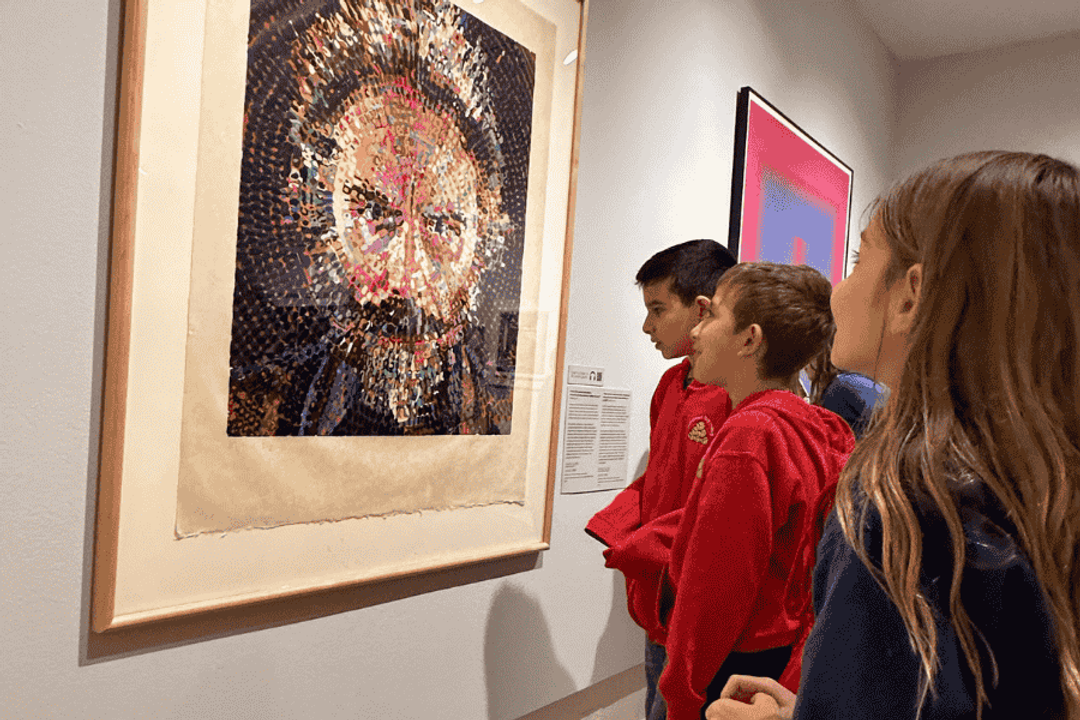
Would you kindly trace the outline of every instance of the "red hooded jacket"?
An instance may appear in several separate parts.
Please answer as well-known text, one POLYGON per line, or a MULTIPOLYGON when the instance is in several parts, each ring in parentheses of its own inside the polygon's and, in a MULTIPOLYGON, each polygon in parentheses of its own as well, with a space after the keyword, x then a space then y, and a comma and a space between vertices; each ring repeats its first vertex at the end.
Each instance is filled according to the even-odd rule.
MULTIPOLYGON (((836 414, 810 404, 787 391, 768 390, 749 395, 738 405, 707 450, 677 530, 664 582, 675 597, 666 626, 668 663, 658 685, 668 705, 668 720, 699 720, 707 688, 729 653, 758 651, 797 644, 813 618, 809 597, 816 544, 821 534, 821 523, 832 503, 839 474, 853 448, 854 438, 846 423, 836 414)), ((798 679, 797 658, 787 669, 798 679)))
POLYGON ((585 531, 610 547, 604 552, 606 566, 620 570, 626 577, 628 612, 654 642, 664 644, 666 633, 657 616, 657 600, 661 575, 669 560, 670 549, 701 458, 731 411, 730 399, 723 388, 692 382, 684 386, 690 367, 688 359, 664 372, 653 396, 650 415, 651 431, 649 456, 646 471, 589 521, 585 531))

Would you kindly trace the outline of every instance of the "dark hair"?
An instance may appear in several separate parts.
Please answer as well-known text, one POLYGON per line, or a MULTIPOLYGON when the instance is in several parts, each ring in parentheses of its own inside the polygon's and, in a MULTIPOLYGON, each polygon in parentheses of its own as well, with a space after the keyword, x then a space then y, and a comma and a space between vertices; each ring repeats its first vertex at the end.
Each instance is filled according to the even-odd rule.
POLYGON ((727 270, 736 264, 736 259, 728 249, 712 239, 696 239, 672 246, 655 254, 641 266, 635 278, 638 287, 671 279, 671 292, 687 305, 692 304, 698 296, 712 296, 720 279, 727 270))
POLYGON ((831 361, 831 350, 835 334, 834 330, 834 335, 829 338, 821 352, 817 355, 812 357, 806 368, 811 379, 812 389, 808 399, 814 405, 822 405, 825 393, 841 372, 831 361))
MULTIPOLYGON (((835 330, 830 304, 832 285, 818 270, 806 265, 795 266, 768 262, 741 263, 727 272, 719 283, 721 287, 735 289, 738 294, 732 309, 737 333, 755 323, 761 327, 764 335, 764 351, 759 362, 761 377, 768 379, 790 379, 815 359, 828 352, 835 330)), ((820 380, 815 376, 812 397, 820 397, 820 380)))

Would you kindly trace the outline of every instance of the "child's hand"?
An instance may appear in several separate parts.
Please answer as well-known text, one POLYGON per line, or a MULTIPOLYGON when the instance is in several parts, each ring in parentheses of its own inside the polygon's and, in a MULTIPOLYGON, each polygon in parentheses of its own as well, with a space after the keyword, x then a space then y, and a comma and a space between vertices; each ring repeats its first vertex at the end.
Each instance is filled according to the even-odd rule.
POLYGON ((728 698, 722 698, 712 703, 706 710, 705 716, 706 720, 787 720, 790 716, 781 715, 777 704, 773 698, 763 693, 756 693, 750 702, 744 702, 728 698))
POLYGON ((770 678, 743 676, 735 675, 728 680, 721 694, 721 699, 711 704, 706 710, 706 720, 791 720, 797 696, 770 678))

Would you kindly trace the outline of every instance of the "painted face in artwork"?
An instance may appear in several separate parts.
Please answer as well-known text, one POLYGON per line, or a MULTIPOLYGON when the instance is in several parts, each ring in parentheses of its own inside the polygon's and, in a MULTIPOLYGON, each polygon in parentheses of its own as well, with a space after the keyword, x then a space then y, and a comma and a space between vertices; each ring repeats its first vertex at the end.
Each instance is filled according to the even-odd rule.
POLYGON ((339 147, 333 177, 333 214, 337 238, 333 248, 358 304, 378 306, 392 298, 405 301, 428 318, 437 319, 444 331, 453 331, 470 307, 473 288, 484 267, 477 251, 491 214, 498 212, 498 195, 486 187, 486 176, 465 145, 465 139, 452 118, 422 102, 417 93, 401 82, 377 95, 364 93, 338 123, 333 136, 339 147))
POLYGON ((643 297, 647 313, 642 329, 666 359, 672 359, 688 355, 691 349, 690 332, 698 321, 699 309, 695 303, 685 304, 680 297, 671 291, 671 279, 662 280, 643 286, 643 297))
POLYGON ((421 0, 287 0, 288 12, 274 11, 256 26, 270 49, 249 66, 232 343, 230 347, 230 435, 503 434, 511 431, 513 378, 520 302, 535 54, 450 2, 421 0))
POLYGON ((502 241, 498 232, 510 222, 500 207, 500 192, 470 150, 453 116, 400 80, 385 88, 362 90, 332 129, 337 150, 323 180, 331 193, 333 231, 307 252, 324 279, 347 289, 357 303, 355 312, 344 305, 341 327, 361 351, 355 361, 364 377, 387 378, 364 387, 370 404, 379 405, 381 395, 400 424, 411 424, 432 401, 460 402, 459 397, 435 398, 449 376, 462 377, 460 368, 465 359, 461 347, 473 317, 479 282, 493 256, 483 250, 502 241))

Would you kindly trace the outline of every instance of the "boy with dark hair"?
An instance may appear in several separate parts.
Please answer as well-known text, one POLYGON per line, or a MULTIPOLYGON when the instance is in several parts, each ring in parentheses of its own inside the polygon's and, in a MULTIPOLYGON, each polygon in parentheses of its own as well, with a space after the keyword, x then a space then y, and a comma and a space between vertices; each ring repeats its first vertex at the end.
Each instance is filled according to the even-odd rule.
POLYGON ((704 451, 731 411, 731 403, 724 388, 693 382, 691 363, 687 356, 691 348, 690 333, 700 316, 695 297, 712 295, 723 272, 737 263, 731 253, 716 241, 702 239, 681 243, 654 254, 638 271, 635 282, 642 288, 647 314, 642 329, 666 359, 685 358, 663 374, 652 398, 650 448, 646 471, 589 521, 585 531, 609 547, 604 553, 606 565, 625 574, 629 614, 648 633, 645 662, 647 683, 646 720, 664 720, 667 708, 656 686, 667 657, 663 646, 667 635, 658 615, 657 600, 662 570, 668 564, 671 544, 704 451))
POLYGON ((642 265, 635 277, 636 284, 643 289, 669 279, 671 292, 678 296, 686 307, 696 310, 696 299, 701 293, 694 294, 700 288, 714 288, 725 271, 736 262, 729 250, 713 240, 699 239, 677 244, 655 254, 642 265))

